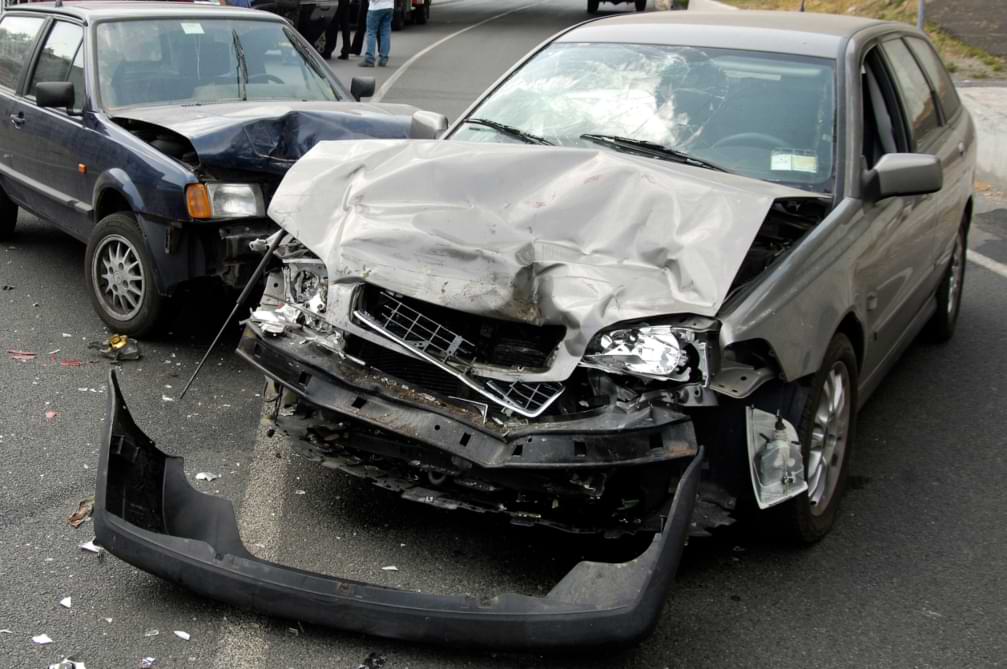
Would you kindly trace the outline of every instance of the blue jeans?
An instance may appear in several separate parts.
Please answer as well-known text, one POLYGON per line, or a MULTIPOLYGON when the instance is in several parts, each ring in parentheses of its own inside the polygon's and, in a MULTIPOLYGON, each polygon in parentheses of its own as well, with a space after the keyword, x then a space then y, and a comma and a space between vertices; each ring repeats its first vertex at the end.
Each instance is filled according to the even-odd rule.
POLYGON ((375 42, 378 41, 379 55, 379 62, 383 64, 387 62, 389 56, 391 28, 393 9, 387 9, 369 10, 366 19, 366 26, 367 48, 365 56, 365 62, 373 64, 375 60, 375 42))

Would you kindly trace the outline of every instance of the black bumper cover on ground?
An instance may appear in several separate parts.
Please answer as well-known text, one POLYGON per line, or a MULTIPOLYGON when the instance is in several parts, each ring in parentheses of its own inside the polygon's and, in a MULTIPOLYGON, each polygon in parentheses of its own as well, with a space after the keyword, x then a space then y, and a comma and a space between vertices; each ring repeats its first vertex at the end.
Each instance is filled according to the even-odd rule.
POLYGON ((199 492, 188 484, 181 458, 164 455, 134 423, 123 400, 114 371, 110 374, 107 430, 99 462, 94 519, 97 542, 113 554, 138 567, 208 597, 264 613, 340 629, 395 638, 489 648, 541 649, 637 642, 654 628, 671 586, 688 531, 699 482, 702 451, 691 462, 677 485, 662 530, 640 556, 623 564, 580 562, 543 598, 507 593, 488 599, 411 592, 307 572, 257 559, 243 546, 231 502, 199 492))

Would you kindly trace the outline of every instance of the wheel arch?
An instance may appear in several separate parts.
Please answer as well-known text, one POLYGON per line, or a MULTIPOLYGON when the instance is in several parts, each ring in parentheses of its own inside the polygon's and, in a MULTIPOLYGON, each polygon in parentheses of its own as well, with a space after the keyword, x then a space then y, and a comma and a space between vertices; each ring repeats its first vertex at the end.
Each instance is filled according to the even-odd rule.
POLYGON ((843 317, 836 329, 835 334, 843 333, 852 344, 857 359, 858 371, 863 369, 866 342, 865 337, 865 332, 862 324, 856 314, 852 310, 843 317))
POLYGON ((93 201, 94 205, 93 222, 96 224, 110 214, 123 211, 138 213, 144 210, 144 201, 139 191, 124 170, 116 168, 105 172, 97 179, 94 188, 93 201))

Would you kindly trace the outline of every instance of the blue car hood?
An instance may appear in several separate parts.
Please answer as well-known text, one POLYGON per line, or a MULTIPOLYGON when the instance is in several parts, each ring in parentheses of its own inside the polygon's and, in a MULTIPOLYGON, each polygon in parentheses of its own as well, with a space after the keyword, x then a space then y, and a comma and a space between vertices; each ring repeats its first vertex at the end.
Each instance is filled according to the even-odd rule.
POLYGON ((139 123, 166 129, 185 138, 195 150, 200 168, 212 174, 214 169, 252 171, 282 175, 301 157, 320 141, 376 138, 401 139, 408 137, 413 106, 351 102, 283 102, 244 102, 186 106, 165 106, 124 109, 114 115, 112 119, 121 125, 139 123))

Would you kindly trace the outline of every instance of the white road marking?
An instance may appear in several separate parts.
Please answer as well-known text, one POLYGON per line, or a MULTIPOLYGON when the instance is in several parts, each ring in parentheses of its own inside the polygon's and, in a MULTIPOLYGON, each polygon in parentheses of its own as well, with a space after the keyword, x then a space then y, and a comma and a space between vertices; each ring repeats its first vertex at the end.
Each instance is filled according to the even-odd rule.
MULTIPOLYGON (((259 558, 271 561, 277 561, 281 532, 280 523, 284 497, 288 486, 286 482, 288 459, 273 456, 277 450, 285 450, 285 446, 279 443, 281 435, 267 436, 266 405, 256 436, 245 496, 241 501, 238 515, 240 535, 247 548, 259 558)), ((269 647, 265 634, 266 630, 259 622, 239 619, 227 622, 212 665, 213 669, 259 669, 266 666, 269 647)))
POLYGON ((972 250, 967 250, 967 256, 968 260, 1007 279, 1007 264, 1002 263, 972 250))
POLYGON ((538 0, 489 17, 452 33, 429 45, 412 56, 395 71, 381 86, 370 100, 372 102, 380 102, 400 77, 419 59, 444 43, 462 34, 492 21, 542 3, 545 0, 538 0))

